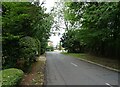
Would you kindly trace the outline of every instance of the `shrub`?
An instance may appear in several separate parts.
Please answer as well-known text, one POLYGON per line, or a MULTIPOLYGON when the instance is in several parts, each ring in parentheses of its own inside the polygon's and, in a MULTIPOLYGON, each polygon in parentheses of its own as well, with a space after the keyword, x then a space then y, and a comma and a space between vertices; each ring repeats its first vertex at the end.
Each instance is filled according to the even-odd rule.
POLYGON ((54 51, 54 47, 52 46, 47 46, 46 49, 48 51, 54 51))
POLYGON ((2 44, 2 69, 11 68, 11 67, 15 67, 17 59, 19 55, 19 43, 18 45, 19 38, 17 37, 18 38, 14 37, 14 38, 9 36, 9 38, 3 38, 2 41, 3 39, 2 44))
POLYGON ((38 52, 38 44, 36 43, 36 39, 35 39, 31 37, 27 36, 22 38, 19 40, 20 49, 19 50, 20 56, 18 57, 20 57, 18 61, 20 66, 22 70, 24 70, 26 66, 28 69, 28 65, 29 67, 35 59, 35 56, 38 52))
POLYGON ((22 70, 17 69, 13 68, 9 68, 11 69, 7 69, 0 71, 0 76, 2 73, 2 87, 12 87, 16 85, 18 85, 18 84, 22 78, 24 74, 22 70))
POLYGON ((35 39, 35 42, 37 46, 37 51, 38 51, 37 53, 38 57, 41 53, 41 44, 39 40, 37 39, 35 39))

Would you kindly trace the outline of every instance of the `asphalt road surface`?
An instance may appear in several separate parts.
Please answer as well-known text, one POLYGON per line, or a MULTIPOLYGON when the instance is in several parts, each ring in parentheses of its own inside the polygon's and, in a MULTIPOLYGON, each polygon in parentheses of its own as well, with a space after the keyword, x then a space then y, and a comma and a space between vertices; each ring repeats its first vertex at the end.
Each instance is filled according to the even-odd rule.
POLYGON ((119 74, 116 72, 103 68, 99 66, 82 61, 79 59, 71 57, 66 55, 60 54, 60 52, 47 52, 46 55, 47 60, 46 75, 46 85, 105 85, 107 87, 120 87, 118 86, 114 86, 119 84, 118 80, 119 82, 118 76, 120 76, 120 72, 119 74))

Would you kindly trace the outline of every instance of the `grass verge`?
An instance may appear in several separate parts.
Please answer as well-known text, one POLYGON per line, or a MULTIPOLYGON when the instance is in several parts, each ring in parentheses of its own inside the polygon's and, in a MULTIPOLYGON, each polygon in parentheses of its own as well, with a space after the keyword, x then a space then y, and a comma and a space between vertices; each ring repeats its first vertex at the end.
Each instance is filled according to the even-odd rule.
POLYGON ((81 53, 70 53, 62 52, 62 54, 63 54, 75 57, 76 58, 87 60, 92 62, 106 66, 114 69, 120 70, 120 65, 119 67, 118 60, 116 59, 111 59, 99 57, 94 56, 89 54, 81 53))

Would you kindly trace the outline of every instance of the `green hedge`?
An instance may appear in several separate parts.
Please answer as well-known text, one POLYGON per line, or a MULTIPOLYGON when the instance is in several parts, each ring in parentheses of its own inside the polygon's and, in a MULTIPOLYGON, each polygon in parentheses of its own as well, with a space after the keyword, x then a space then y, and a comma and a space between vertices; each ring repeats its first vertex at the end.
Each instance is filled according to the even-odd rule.
POLYGON ((52 46, 47 46, 46 49, 48 51, 54 51, 54 47, 52 46))
POLYGON ((35 39, 35 42, 37 46, 37 53, 38 51, 37 55, 40 56, 41 52, 41 44, 39 40, 37 39, 35 39))
POLYGON ((19 57, 20 60, 17 61, 21 61, 21 64, 18 65, 20 65, 20 69, 24 70, 28 69, 28 68, 36 59, 36 55, 40 54, 40 44, 39 40, 36 39, 28 36, 24 37, 19 40, 20 49, 19 47, 19 51, 20 57, 19 55, 20 59, 19 57))
POLYGON ((7 69, 0 71, 0 76, 2 73, 2 87, 12 87, 18 84, 21 80, 24 74, 22 70, 17 69, 13 68, 9 68, 11 69, 7 69))

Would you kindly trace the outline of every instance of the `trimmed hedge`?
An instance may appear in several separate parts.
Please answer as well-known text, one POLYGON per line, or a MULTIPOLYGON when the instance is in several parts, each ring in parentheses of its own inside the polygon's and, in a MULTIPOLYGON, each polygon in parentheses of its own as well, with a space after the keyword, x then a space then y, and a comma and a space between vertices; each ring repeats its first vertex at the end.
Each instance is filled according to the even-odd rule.
POLYGON ((22 78, 24 74, 22 70, 17 69, 13 68, 9 68, 11 69, 7 69, 0 71, 0 76, 2 73, 2 87, 11 87, 15 86, 19 83, 22 78))
POLYGON ((40 53, 40 44, 39 40, 28 36, 27 36, 25 37, 24 37, 19 40, 19 44, 20 48, 19 49, 19 53, 20 55, 18 60, 17 65, 20 65, 16 68, 22 69, 24 71, 28 71, 26 70, 30 68, 27 67, 31 66, 31 65, 36 59, 36 55, 39 55, 40 53))

